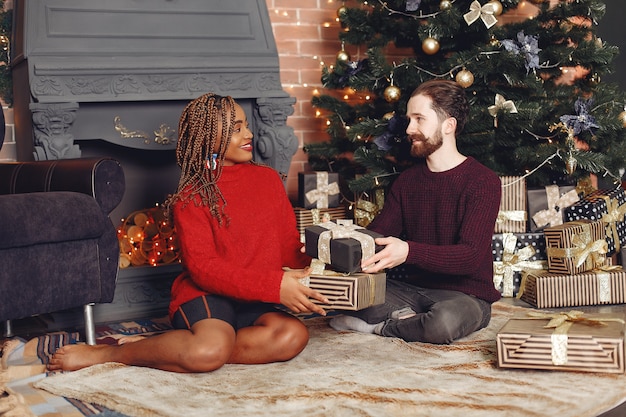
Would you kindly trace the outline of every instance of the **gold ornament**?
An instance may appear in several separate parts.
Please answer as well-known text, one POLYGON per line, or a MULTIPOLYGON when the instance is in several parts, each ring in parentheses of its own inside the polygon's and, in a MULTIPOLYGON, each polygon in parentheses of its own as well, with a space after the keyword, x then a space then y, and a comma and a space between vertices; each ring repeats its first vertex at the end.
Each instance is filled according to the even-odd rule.
POLYGON ((499 40, 493 35, 490 38, 489 43, 491 46, 496 47, 500 47, 501 44, 499 40))
POLYGON ((600 84, 601 80, 600 75, 597 73, 593 73, 589 78, 589 83, 593 86, 600 84))
POLYGON ((467 88, 472 85, 474 81, 474 77, 472 73, 468 70, 464 68, 462 68, 464 69, 458 72, 455 78, 456 82, 464 88, 467 88))
POLYGON ((566 170, 569 175, 574 174, 572 173, 576 170, 577 164, 577 162, 575 158, 570 154, 565 164, 566 166, 566 170))
POLYGON ((388 121, 392 119, 394 117, 395 113, 395 112, 391 111, 393 112, 389 112, 384 115, 383 116, 383 120, 388 121))
POLYGON ((342 49, 342 50, 338 52, 336 57, 338 61, 346 62, 350 61, 351 57, 350 56, 346 51, 342 49))
POLYGON ((345 6, 345 5, 339 8, 336 13, 338 18, 341 18, 343 14, 347 11, 347 8, 345 6))
POLYGON ((424 40, 422 44, 422 48, 423 52, 429 55, 433 55, 437 53, 440 48, 440 44, 435 38, 429 37, 424 40))
POLYGON ((393 85, 388 86, 384 91, 384 97, 386 101, 390 103, 395 102, 399 100, 401 96, 401 90, 397 87, 393 85))
POLYGON ((452 6, 452 4, 450 0, 441 0, 439 8, 441 9, 439 10, 449 10, 452 6))
POLYGON ((618 115, 618 120, 621 121, 623 127, 626 128, 626 110, 625 110, 618 115))
POLYGON ((499 0, 492 0, 488 3, 491 4, 493 9, 493 14, 496 16, 500 16, 503 11, 503 7, 499 0))

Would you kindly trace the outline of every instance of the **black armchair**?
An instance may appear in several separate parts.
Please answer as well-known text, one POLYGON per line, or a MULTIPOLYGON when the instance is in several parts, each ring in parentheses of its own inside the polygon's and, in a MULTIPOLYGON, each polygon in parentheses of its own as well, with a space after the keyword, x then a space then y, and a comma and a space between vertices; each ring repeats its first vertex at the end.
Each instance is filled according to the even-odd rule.
POLYGON ((11 320, 83 306, 84 312, 86 343, 95 345, 95 330, 92 308, 93 304, 112 302, 119 265, 119 246, 114 225, 109 217, 110 212, 121 202, 125 188, 124 172, 119 163, 111 158, 95 158, 29 162, 0 163, 0 283, 0 320, 6 321, 6 334, 11 335, 11 320))

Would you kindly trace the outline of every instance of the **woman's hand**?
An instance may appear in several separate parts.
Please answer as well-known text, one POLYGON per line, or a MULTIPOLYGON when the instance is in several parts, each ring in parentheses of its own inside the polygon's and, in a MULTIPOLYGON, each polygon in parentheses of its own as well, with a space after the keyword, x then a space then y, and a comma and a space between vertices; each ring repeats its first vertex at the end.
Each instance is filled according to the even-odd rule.
POLYGON ((311 269, 306 267, 304 270, 288 270, 284 272, 280 290, 280 300, 283 305, 295 313, 315 312, 323 316, 327 315, 325 310, 311 301, 310 298, 312 298, 326 304, 330 303, 328 299, 318 292, 300 283, 299 280, 310 275, 311 269))

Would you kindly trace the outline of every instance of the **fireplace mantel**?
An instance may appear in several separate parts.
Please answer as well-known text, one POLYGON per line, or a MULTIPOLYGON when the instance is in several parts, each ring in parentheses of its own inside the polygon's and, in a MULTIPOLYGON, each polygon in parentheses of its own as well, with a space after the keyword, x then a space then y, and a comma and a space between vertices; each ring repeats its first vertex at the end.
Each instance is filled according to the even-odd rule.
POLYGON ((14 10, 16 19, 12 58, 18 160, 66 159, 82 156, 80 141, 99 139, 126 147, 153 150, 174 149, 179 114, 188 101, 208 92, 231 96, 246 103, 245 107, 256 137, 255 160, 271 165, 284 175, 289 169, 289 162, 297 149, 297 139, 285 120, 293 113, 294 99, 283 90, 280 82, 279 61, 265 0, 208 1, 204 0, 15 0, 14 10))

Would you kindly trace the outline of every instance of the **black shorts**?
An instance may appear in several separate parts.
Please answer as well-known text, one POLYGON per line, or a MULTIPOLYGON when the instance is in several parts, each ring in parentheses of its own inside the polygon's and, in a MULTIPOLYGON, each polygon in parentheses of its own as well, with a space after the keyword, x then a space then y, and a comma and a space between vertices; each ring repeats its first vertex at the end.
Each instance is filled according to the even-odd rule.
POLYGON ((206 295, 191 300, 181 305, 175 313, 172 322, 173 327, 177 329, 190 329, 197 322, 204 319, 211 318, 219 319, 228 323, 236 330, 253 325, 256 320, 262 315, 269 312, 280 312, 273 304, 257 302, 243 302, 216 295, 206 295))

